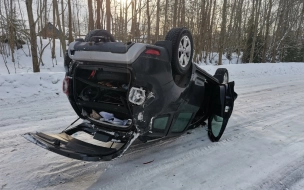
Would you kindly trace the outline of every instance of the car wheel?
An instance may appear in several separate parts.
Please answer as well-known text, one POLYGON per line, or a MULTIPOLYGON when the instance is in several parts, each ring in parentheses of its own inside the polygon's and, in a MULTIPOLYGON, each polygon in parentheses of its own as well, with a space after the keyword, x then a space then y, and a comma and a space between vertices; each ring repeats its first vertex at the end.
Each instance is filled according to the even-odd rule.
POLYGON ((110 42, 115 42, 115 39, 111 33, 106 30, 98 29, 94 30, 92 30, 89 32, 88 33, 85 37, 85 42, 90 42, 92 37, 95 36, 103 36, 109 39, 110 42))
POLYGON ((165 38, 166 41, 171 41, 172 43, 172 56, 171 63, 173 72, 178 75, 182 75, 187 73, 191 67, 192 62, 193 50, 193 39, 191 33, 187 28, 183 27, 184 28, 174 28, 170 30, 167 34, 165 38))
POLYGON ((223 134, 225 130, 228 121, 227 120, 227 119, 221 117, 216 115, 213 115, 208 118, 208 135, 209 139, 213 142, 218 142, 223 134))
POLYGON ((229 81, 229 74, 227 69, 225 68, 218 68, 215 73, 214 77, 218 79, 219 83, 223 84, 227 84, 229 81))

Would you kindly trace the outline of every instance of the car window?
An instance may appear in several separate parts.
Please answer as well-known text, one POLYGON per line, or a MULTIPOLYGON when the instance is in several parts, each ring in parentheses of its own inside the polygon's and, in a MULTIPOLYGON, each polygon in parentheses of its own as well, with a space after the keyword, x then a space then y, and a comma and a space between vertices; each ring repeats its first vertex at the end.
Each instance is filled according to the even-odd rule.
POLYGON ((169 117, 167 116, 165 117, 163 117, 154 119, 153 125, 153 129, 161 130, 165 130, 168 120, 169 117))
POLYGON ((171 128, 171 132, 180 132, 184 131, 184 130, 189 122, 190 118, 191 120, 192 114, 193 113, 179 113, 178 117, 177 118, 171 128))

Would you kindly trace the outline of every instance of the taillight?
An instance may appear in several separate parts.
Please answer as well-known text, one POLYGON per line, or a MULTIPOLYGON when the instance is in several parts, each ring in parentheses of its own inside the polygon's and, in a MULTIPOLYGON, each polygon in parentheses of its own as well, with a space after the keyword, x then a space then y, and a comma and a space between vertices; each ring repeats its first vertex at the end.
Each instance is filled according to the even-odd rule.
POLYGON ((67 95, 69 95, 69 83, 70 79, 67 77, 65 77, 63 81, 63 87, 62 85, 63 92, 67 95))
POLYGON ((160 56, 160 51, 155 49, 147 49, 145 52, 145 54, 156 55, 156 56, 160 56))

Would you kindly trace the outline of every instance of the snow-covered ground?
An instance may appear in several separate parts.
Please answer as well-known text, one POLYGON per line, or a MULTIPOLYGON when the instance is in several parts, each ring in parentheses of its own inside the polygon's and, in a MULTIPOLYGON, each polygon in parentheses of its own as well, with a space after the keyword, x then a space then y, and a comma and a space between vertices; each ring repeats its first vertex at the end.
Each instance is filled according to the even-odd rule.
MULTIPOLYGON (((219 53, 217 52, 213 52, 209 53, 207 57, 206 56, 206 52, 201 52, 200 56, 198 57, 197 58, 194 54, 194 61, 197 63, 207 65, 218 65, 219 55, 219 53)), ((230 59, 228 59, 227 54, 223 54, 222 57, 222 65, 233 64, 241 64, 242 62, 242 53, 243 55, 242 51, 240 55, 239 55, 236 53, 232 53, 230 59)))
MULTIPOLYGON (((304 74, 304 63, 280 63, 276 64, 249 64, 229 65, 221 66, 229 69, 230 79, 236 82, 236 92, 240 95, 235 103, 234 111, 222 139, 217 144, 209 141, 205 127, 194 129, 190 133, 174 139, 162 140, 151 143, 133 145, 123 157, 109 162, 86 162, 74 160, 52 153, 33 144, 24 139, 21 134, 38 131, 49 132, 60 132, 77 118, 66 97, 61 91, 63 72, 28 73, 7 75, 2 73, 0 79, 0 189, 213 189, 295 189, 300 190, 304 189, 304 92, 303 88, 304 74), (143 164, 152 161, 148 164, 143 164)), ((212 74, 219 67, 212 66, 201 66, 212 74)))
MULTIPOLYGON (((9 73, 11 74, 22 73, 32 73, 33 71, 32 62, 32 58, 29 53, 29 46, 26 44, 24 44, 22 49, 16 50, 14 55, 15 59, 15 64, 12 60, 11 55, 7 57, 3 57, 2 53, 1 55, 0 53, 0 75, 5 75, 9 73), (5 63, 5 59, 7 63, 7 67, 6 68, 5 63)), ((55 41, 55 48, 56 58, 54 59, 51 58, 51 51, 52 47, 49 43, 51 39, 42 39, 42 45, 41 47, 40 41, 40 37, 37 37, 37 43, 39 50, 45 48, 43 47, 47 46, 44 51, 42 55, 43 65, 40 65, 40 68, 41 72, 64 72, 63 62, 63 58, 64 54, 60 51, 61 45, 60 47, 60 42, 57 38, 55 41)), ((9 52, 8 46, 6 43, 7 52, 9 52)), ((40 55, 39 51, 38 53, 38 57, 40 55)))

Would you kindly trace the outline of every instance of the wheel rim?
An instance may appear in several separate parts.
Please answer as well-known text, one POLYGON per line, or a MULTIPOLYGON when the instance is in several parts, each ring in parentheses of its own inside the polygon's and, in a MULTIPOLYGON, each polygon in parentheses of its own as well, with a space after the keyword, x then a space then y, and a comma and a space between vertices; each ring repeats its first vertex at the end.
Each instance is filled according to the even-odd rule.
POLYGON ((227 84, 228 82, 228 74, 226 73, 225 72, 223 80, 223 84, 227 84))
POLYGON ((183 36, 180 41, 179 46, 178 53, 178 57, 180 66, 184 68, 185 67, 189 64, 192 48, 191 49, 191 44, 190 40, 188 36, 183 36))

